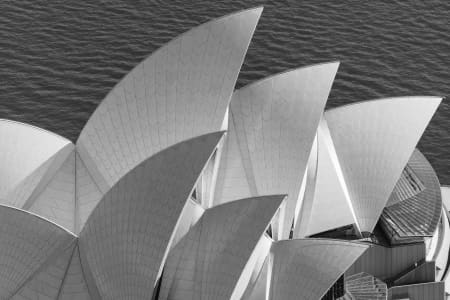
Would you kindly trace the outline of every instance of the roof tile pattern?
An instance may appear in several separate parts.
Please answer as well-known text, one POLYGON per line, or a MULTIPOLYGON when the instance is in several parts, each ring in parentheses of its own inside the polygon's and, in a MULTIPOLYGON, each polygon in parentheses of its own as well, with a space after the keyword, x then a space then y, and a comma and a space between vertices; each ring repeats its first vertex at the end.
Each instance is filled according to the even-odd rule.
POLYGON ((0 206, 0 238, 1 242, 0 253, 0 260, 1 264, 0 273, 0 299, 8 299, 14 295, 39 269, 48 259, 52 259, 69 246, 75 238, 73 235, 52 223, 23 211, 8 207, 0 206))
POLYGON ((399 97, 359 103, 328 110, 325 115, 347 186, 360 230, 367 232, 371 232, 376 224, 402 171, 427 125, 441 101, 441 98, 433 97, 399 97))
POLYGON ((0 151, 0 199, 2 199, 18 185, 24 179, 52 156, 64 147, 72 143, 69 140, 45 130, 30 125, 12 121, 0 119, 0 138, 1 142, 0 151))
POLYGON ((152 297, 153 288, 160 274, 182 210, 194 187, 196 182, 222 136, 222 131, 198 137, 175 145, 153 156, 136 167, 119 181, 104 197, 89 218, 80 236, 80 250, 85 253, 86 259, 102 298, 109 299, 148 299, 152 297))
POLYGON ((246 173, 251 185, 253 180, 258 195, 275 194, 288 194, 284 219, 283 237, 287 238, 290 231, 295 209, 298 204, 298 198, 300 187, 318 125, 322 115, 339 63, 328 63, 297 69, 271 77, 249 85, 235 92, 230 106, 230 110, 234 124, 246 173))
MULTIPOLYGON (((5 205, 13 206, 19 208, 23 208, 28 203, 33 201, 38 193, 49 179, 60 166, 70 152, 65 151, 68 146, 66 146, 48 159, 48 160, 43 163, 25 178, 10 191, 3 201, 5 205)), ((70 145, 70 151, 73 151, 73 145, 70 145)))
POLYGON ((334 283, 352 264, 356 259, 364 253, 367 248, 366 245, 346 241, 319 239, 300 239, 298 240, 288 240, 276 242, 272 245, 273 265, 271 277, 270 300, 282 299, 286 300, 295 299, 320 299, 334 283))
POLYGON ((81 156, 85 162, 92 161, 87 167, 96 166, 91 172, 100 174, 106 186, 110 187, 126 173, 145 159, 165 148, 192 137, 220 130, 231 95, 246 51, 263 8, 255 8, 230 15, 201 25, 176 38, 158 50, 132 70, 108 95, 94 113, 81 133, 77 143, 81 156))
POLYGON ((286 196, 265 196, 234 201, 208 209, 198 222, 174 249, 169 256, 164 274, 162 288, 161 299, 230 299, 246 264, 265 230, 285 197, 286 196))
POLYGON ((76 243, 75 243, 56 256, 56 259, 42 266, 38 272, 23 285, 21 289, 10 299, 15 300, 47 299, 58 299, 59 292, 72 256, 76 243))
POLYGON ((82 229, 90 214, 103 196, 102 192, 89 172, 80 156, 79 156, 77 152, 76 159, 76 198, 75 229, 77 233, 82 229))
POLYGON ((85 277, 83 273, 80 257, 79 249, 78 244, 72 253, 70 263, 68 267, 65 275, 64 280, 60 288, 59 296, 58 300, 89 300, 91 299, 85 277))
POLYGON ((56 223, 73 232, 74 232, 75 204, 75 152, 72 152, 58 171, 54 174, 52 179, 48 182, 43 190, 40 194, 29 207, 23 207, 27 210, 44 217, 56 223))

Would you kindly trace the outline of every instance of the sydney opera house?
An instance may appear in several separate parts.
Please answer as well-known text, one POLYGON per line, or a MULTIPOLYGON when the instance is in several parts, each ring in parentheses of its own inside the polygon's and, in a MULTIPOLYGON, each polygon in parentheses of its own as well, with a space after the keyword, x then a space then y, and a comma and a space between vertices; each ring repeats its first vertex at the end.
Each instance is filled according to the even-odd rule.
POLYGON ((449 259, 450 237, 449 215, 450 189, 441 186, 432 167, 416 146, 442 99, 438 97, 401 97, 366 101, 324 110, 339 63, 333 62, 293 69, 264 79, 235 90, 235 82, 263 8, 255 8, 229 15, 201 25, 176 38, 141 62, 112 89, 89 119, 75 144, 60 136, 36 127, 8 120, 0 120, 0 299, 153 299, 157 300, 238 299, 250 300, 329 299, 445 299, 450 291, 449 259))

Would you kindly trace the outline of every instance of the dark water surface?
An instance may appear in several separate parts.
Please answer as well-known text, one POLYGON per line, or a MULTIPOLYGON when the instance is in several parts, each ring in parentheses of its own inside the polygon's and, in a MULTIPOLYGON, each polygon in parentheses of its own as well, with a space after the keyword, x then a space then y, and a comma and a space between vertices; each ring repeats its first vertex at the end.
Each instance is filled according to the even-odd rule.
MULTIPOLYGON (((246 0, 211 1, 200 0, 150 1, 82 0, 0 0, 0 118, 7 118, 29 123, 51 130, 74 141, 92 112, 110 89, 134 66, 156 49, 179 34, 205 21, 234 11, 263 4, 265 8, 248 53, 238 83, 238 87, 265 76, 295 67, 338 59, 341 65, 327 106, 332 107, 347 103, 381 97, 408 95, 432 95, 445 96, 450 94, 450 1, 444 0, 411 1, 387 0, 322 1, 318 0, 276 0, 268 1, 246 0)), ((419 146, 437 171, 442 183, 450 184, 450 105, 448 100, 442 104, 423 137, 419 146)))

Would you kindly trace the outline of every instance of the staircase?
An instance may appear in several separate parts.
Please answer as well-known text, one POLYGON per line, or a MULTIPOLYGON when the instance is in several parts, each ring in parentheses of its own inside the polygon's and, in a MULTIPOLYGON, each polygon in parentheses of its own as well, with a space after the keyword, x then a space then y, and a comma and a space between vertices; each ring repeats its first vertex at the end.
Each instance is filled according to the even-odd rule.
POLYGON ((366 300, 387 300, 387 285, 382 281, 367 273, 363 272, 349 276, 348 275, 345 279, 346 298, 341 299, 366 300))

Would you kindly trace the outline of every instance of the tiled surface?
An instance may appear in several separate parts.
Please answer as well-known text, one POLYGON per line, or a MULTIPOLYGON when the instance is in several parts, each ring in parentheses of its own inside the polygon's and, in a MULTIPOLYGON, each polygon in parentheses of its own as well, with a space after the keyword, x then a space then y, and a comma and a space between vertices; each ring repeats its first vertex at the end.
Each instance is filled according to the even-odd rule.
POLYGON ((242 88, 234 93, 231 103, 230 110, 234 124, 245 169, 250 185, 254 182, 258 195, 275 194, 288 194, 282 235, 285 239, 289 235, 302 179, 304 174, 312 144, 339 63, 329 63, 297 69, 268 78, 242 88))
POLYGON ((161 299, 230 299, 248 260, 269 223, 285 196, 261 196, 263 197, 250 198, 231 202, 208 209, 198 222, 173 250, 169 255, 164 273, 161 291, 161 299))
POLYGON ((320 239, 301 239, 297 240, 288 240, 276 242, 272 245, 273 265, 271 277, 270 300, 276 300, 281 299, 285 300, 314 299, 320 299, 334 283, 347 269, 356 259, 362 255, 367 248, 366 245, 344 241, 320 239))
POLYGON ((234 288, 233 293, 229 299, 235 300, 240 299, 244 299, 246 293, 249 287, 253 286, 256 282, 258 275, 260 274, 266 258, 268 257, 273 241, 265 232, 260 238, 246 263, 244 268, 242 271, 238 281, 234 288))
POLYGON ((75 243, 60 253, 55 255, 55 257, 41 267, 39 271, 30 278, 23 286, 11 299, 14 300, 32 300, 36 299, 41 300, 47 299, 52 300, 60 299, 58 297, 61 285, 62 284, 74 250, 76 243, 75 243))
POLYGON ((79 248, 77 245, 71 255, 71 260, 66 273, 63 284, 60 288, 59 296, 58 300, 89 300, 91 299, 85 279, 82 268, 79 253, 79 248))
POLYGON ((107 185, 111 186, 126 173, 145 159, 161 150, 178 142, 203 134, 220 130, 225 113, 246 51, 263 8, 256 8, 227 16, 201 25, 180 36, 158 50, 132 70, 107 96, 92 116, 81 133, 77 146, 81 148, 80 154, 85 162, 93 161, 107 185))
POLYGON ((75 220, 75 152, 73 151, 52 178, 32 204, 27 210, 46 218, 71 231, 74 232, 75 220))
POLYGON ((142 163, 125 176, 107 193, 89 218, 80 236, 80 250, 85 253, 87 263, 103 299, 151 299, 154 285, 161 271, 181 212, 197 180, 223 134, 219 132, 195 138, 173 146, 153 156, 142 163))
POLYGON ((100 189, 86 167, 85 168, 85 164, 77 152, 76 157, 76 206, 75 215, 76 223, 75 221, 76 228, 75 230, 77 233, 81 231, 83 227, 89 216, 101 199, 103 195, 100 189))
POLYGON ((350 196, 361 231, 372 231, 388 200, 391 193, 418 141, 427 125, 441 101, 438 97, 399 97, 364 102, 328 110, 325 115, 349 192, 350 196))
POLYGON ((16 185, 14 189, 10 191, 3 201, 5 205, 13 206, 18 208, 22 208, 27 202, 33 198, 33 195, 38 187, 41 185, 46 176, 52 176, 48 173, 54 173, 49 170, 58 162, 56 162, 55 154, 37 168, 31 173, 23 179, 20 183, 16 185))
POLYGON ((26 124, 0 119, 0 138, 1 142, 0 149, 0 199, 5 198, 12 189, 52 156, 65 146, 72 143, 70 141, 60 136, 36 127, 26 124))
POLYGON ((23 211, 8 207, 0 206, 0 239, 1 243, 0 252, 0 259, 1 263, 0 274, 0 299, 8 299, 32 276, 33 276, 46 261, 55 257, 64 249, 68 247, 75 237, 63 229, 43 219, 23 211))

